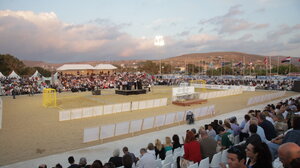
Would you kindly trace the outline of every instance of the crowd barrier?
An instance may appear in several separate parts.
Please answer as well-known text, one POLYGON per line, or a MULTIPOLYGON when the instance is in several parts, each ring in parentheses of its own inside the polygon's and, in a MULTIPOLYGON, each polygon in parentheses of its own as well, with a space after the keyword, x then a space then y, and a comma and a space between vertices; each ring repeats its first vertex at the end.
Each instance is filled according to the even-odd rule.
POLYGON ((229 89, 231 90, 219 91, 213 92, 201 93, 197 93, 199 94, 198 98, 199 96, 199 99, 208 99, 220 97, 235 95, 242 94, 243 92, 243 90, 241 89, 229 89))
POLYGON ((180 124, 180 122, 185 121, 186 114, 187 112, 188 111, 192 111, 196 120, 200 119, 200 117, 203 117, 209 115, 214 115, 215 113, 215 105, 200 108, 192 109, 186 111, 183 111, 171 113, 155 116, 137 120, 127 121, 119 123, 85 128, 83 134, 83 143, 111 138, 115 136, 123 135, 128 134, 132 134, 137 132, 154 128, 158 128, 162 126, 168 125, 176 123, 180 124))
POLYGON ((3 106, 3 102, 1 96, 0 99, 0 129, 2 129, 2 120, 3 106))
POLYGON ((253 97, 249 99, 247 105, 250 105, 263 102, 266 101, 278 98, 284 96, 286 93, 286 91, 279 91, 279 92, 266 95, 258 96, 253 97))
POLYGON ((194 86, 196 88, 200 88, 213 89, 222 90, 237 89, 242 89, 244 91, 255 91, 255 87, 253 86, 247 86, 239 85, 241 86, 233 85, 218 85, 202 84, 191 84, 191 86, 194 86))
POLYGON ((84 108, 73 109, 67 110, 63 110, 59 111, 59 121, 64 121, 78 119, 90 117, 105 115, 109 114, 113 114, 122 112, 126 112, 136 110, 158 107, 167 105, 167 98, 162 98, 160 99, 156 99, 140 101, 127 102, 125 103, 107 105, 90 107, 84 108))

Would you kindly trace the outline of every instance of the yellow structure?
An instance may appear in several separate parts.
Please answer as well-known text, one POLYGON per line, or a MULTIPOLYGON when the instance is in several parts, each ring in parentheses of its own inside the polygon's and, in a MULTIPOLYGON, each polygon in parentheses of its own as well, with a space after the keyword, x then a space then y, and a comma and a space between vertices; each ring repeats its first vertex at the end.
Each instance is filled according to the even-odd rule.
POLYGON ((56 94, 56 90, 51 88, 45 88, 43 91, 43 106, 46 107, 57 107, 57 101, 56 94))
POLYGON ((190 80, 190 83, 193 84, 201 84, 201 88, 203 88, 200 90, 205 91, 206 91, 206 81, 204 80, 190 80))

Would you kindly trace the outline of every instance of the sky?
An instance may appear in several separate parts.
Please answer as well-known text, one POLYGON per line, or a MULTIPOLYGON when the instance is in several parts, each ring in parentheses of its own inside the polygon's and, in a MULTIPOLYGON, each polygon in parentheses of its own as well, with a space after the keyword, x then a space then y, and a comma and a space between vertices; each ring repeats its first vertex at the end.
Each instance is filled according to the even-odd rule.
POLYGON ((300 57, 300 0, 294 0, 162 0, 0 0, 0 54, 11 54, 22 60, 44 61, 54 63, 85 61, 105 61, 138 59, 157 60, 192 53, 198 53, 232 51, 271 56, 283 55, 282 56, 300 57), (161 36, 164 41, 164 46, 154 45, 155 36, 161 36))

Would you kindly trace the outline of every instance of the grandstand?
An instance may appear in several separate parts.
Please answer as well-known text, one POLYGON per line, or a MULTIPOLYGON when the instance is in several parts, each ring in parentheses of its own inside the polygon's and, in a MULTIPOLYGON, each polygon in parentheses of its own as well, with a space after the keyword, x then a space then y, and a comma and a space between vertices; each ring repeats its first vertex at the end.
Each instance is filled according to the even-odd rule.
MULTIPOLYGON (((240 95, 232 96, 210 99, 206 105, 197 105, 190 107, 180 107, 173 105, 169 102, 167 106, 150 109, 139 110, 117 114, 106 115, 77 120, 60 122, 58 120, 58 113, 59 109, 47 108, 43 108, 41 95, 37 95, 33 97, 23 96, 19 96, 15 101, 8 97, 3 97, 4 108, 3 123, 0 139, 1 149, 1 158, 0 162, 3 167, 36 167, 43 162, 52 167, 57 163, 61 163, 63 167, 67 167, 67 157, 73 155, 78 163, 79 158, 83 156, 87 157, 89 165, 93 160, 100 159, 103 163, 107 162, 114 148, 121 148, 125 145, 129 147, 130 151, 139 156, 139 149, 146 146, 148 142, 153 142, 157 138, 163 140, 166 135, 171 136, 175 133, 183 137, 186 129, 198 128, 214 119, 221 119, 228 118, 235 115, 240 121, 244 114, 250 109, 261 109, 269 102, 265 102, 261 105, 251 106, 247 106, 247 101, 250 97, 275 93, 275 91, 257 91, 255 92, 245 92, 240 95), (216 116, 203 118, 194 125, 174 125, 142 132, 133 135, 127 135, 106 139, 102 141, 95 141, 88 143, 83 143, 82 134, 84 128, 107 124, 116 123, 162 114, 166 114, 178 111, 181 111, 208 105, 215 105, 216 116)), ((84 93, 64 93, 58 96, 58 101, 64 109, 83 107, 89 106, 94 103, 107 104, 118 103, 137 100, 148 100, 152 98, 161 98, 167 96, 170 100, 171 96, 171 87, 165 87, 155 86, 152 93, 145 95, 147 97, 135 96, 120 96, 113 95, 111 90, 105 90, 104 95, 99 96, 96 100, 86 92, 84 93), (84 103, 84 100, 91 103, 84 103)), ((297 93, 291 92, 287 92, 285 96, 288 97, 297 95, 297 93)))

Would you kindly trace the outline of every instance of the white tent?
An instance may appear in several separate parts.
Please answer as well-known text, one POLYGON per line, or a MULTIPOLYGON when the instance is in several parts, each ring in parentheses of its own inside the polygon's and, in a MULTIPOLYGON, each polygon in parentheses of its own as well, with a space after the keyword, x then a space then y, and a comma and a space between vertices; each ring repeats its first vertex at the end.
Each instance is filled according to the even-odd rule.
POLYGON ((16 75, 15 71, 10 72, 12 73, 6 78, 15 78, 20 79, 21 78, 17 73, 16 75))
POLYGON ((37 78, 35 77, 41 78, 42 76, 37 70, 36 71, 30 78, 37 78))
POLYGON ((95 66, 95 69, 98 70, 113 70, 118 68, 110 64, 97 64, 99 65, 95 66))
POLYGON ((74 70, 93 70, 94 68, 94 67, 88 64, 65 64, 56 69, 59 71, 74 70))
POLYGON ((2 73, 1 71, 0 73, 0 79, 4 79, 3 78, 5 79, 6 78, 2 73))

